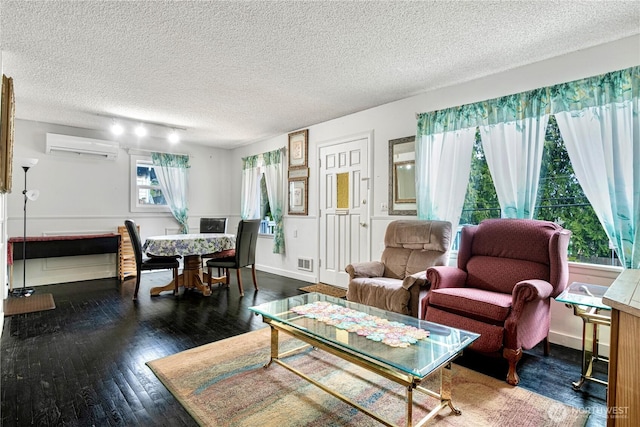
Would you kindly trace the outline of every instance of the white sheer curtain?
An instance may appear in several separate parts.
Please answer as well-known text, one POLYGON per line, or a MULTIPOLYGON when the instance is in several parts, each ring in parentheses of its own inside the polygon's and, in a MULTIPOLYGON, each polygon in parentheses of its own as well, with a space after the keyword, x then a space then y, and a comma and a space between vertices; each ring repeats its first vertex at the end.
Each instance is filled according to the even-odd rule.
POLYGON ((259 218, 260 214, 259 210, 260 204, 260 171, 258 165, 258 155, 250 156, 242 159, 243 163, 242 177, 241 180, 242 191, 241 198, 241 219, 254 219, 259 218))
POLYGON ((545 136, 549 115, 543 113, 538 117, 533 117, 512 121, 480 126, 480 131, 483 148, 502 211, 501 216, 505 218, 533 218, 535 210, 545 136))
POLYGON ((152 152, 152 160, 159 183, 166 201, 174 217, 179 223, 181 227, 181 232, 185 234, 189 232, 188 221, 188 171, 190 167, 189 156, 152 152))
MULTIPOLYGON (((635 97, 590 106, 577 110, 557 112, 555 116, 576 176, 582 187, 585 194, 614 246, 620 260, 626 268, 640 268, 640 122, 638 116, 640 112, 640 103, 637 95, 639 78, 636 72, 636 83, 635 97)), ((592 86, 597 90, 602 90, 599 83, 592 86)))
POLYGON ((420 129, 425 129, 420 124, 416 149, 416 177, 417 199, 417 213, 419 219, 436 220, 442 220, 451 222, 453 231, 457 229, 462 211, 470 174, 471 158, 475 137, 476 127, 445 132, 428 134, 421 134, 420 129))
POLYGON ((264 164, 264 172, 265 180, 271 213, 275 224, 274 236, 273 253, 284 254, 285 249, 283 219, 284 207, 284 171, 282 150, 280 149, 263 154, 264 164))

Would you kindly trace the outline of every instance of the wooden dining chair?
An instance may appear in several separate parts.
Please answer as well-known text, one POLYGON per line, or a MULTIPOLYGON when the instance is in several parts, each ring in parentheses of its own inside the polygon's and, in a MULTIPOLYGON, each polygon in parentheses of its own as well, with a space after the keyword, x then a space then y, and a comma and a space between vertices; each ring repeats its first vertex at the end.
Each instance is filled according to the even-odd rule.
POLYGON ((142 246, 137 227, 133 220, 125 220, 125 225, 130 236, 131 244, 134 250, 136 265, 136 283, 134 291, 133 300, 136 301, 140 283, 142 270, 143 271, 166 269, 172 269, 174 274, 174 296, 178 293, 179 286, 178 277, 179 260, 175 257, 154 256, 148 258, 143 255, 142 246))
POLYGON ((238 285, 240 293, 240 296, 244 296, 244 292, 242 282, 240 269, 251 264, 252 272, 252 277, 255 290, 258 290, 255 268, 255 255, 260 224, 260 219, 254 220, 243 220, 239 222, 236 238, 235 251, 230 253, 225 254, 226 256, 211 259, 206 262, 209 281, 208 284, 211 287, 212 268, 224 268, 226 272, 226 285, 228 286, 230 282, 229 275, 229 269, 236 269, 238 285))

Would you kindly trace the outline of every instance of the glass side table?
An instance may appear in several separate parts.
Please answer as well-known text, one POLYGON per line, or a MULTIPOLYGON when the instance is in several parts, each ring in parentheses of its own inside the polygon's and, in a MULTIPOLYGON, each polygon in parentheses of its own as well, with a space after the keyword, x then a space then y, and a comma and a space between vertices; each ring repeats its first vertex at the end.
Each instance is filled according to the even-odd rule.
POLYGON ((602 302, 602 297, 608 288, 604 286, 589 284, 578 282, 573 282, 559 295, 555 299, 557 301, 565 303, 566 306, 573 309, 575 316, 579 316, 583 321, 582 352, 582 367, 580 380, 572 383, 573 390, 579 390, 586 380, 598 383, 607 386, 608 382, 592 376, 593 370, 593 363, 599 361, 608 363, 609 359, 599 355, 598 338, 598 325, 611 326, 611 308, 602 302))

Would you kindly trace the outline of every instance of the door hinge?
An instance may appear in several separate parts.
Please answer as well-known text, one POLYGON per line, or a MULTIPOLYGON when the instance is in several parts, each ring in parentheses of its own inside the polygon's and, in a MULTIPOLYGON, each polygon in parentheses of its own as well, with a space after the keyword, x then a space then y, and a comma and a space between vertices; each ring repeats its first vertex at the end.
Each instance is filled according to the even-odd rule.
POLYGON ((318 261, 318 267, 320 268, 322 265, 322 261, 320 258, 318 261))

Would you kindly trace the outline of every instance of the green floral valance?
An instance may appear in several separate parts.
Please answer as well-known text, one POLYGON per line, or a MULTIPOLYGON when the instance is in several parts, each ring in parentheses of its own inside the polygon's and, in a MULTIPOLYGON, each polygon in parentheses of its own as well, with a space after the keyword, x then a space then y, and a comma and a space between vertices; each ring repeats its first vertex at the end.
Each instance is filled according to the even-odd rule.
POLYGON ((477 119, 476 104, 468 104, 443 110, 438 110, 427 113, 423 113, 418 116, 418 135, 428 135, 448 132, 459 129, 463 129, 477 126, 477 119))
POLYGON ((185 169, 190 168, 189 157, 188 155, 180 155, 165 153, 152 152, 151 154, 152 160, 154 165, 166 167, 172 167, 181 168, 185 169))
POLYGON ((554 113, 566 111, 579 111, 589 107, 626 102, 639 98, 640 90, 640 66, 634 67, 576 81, 557 85, 552 87, 552 109, 554 113))
POLYGON ((262 154, 264 161, 265 165, 280 164, 281 162, 281 149, 279 149, 268 152, 262 154))
POLYGON ((417 132, 418 136, 447 132, 484 125, 491 125, 537 117, 563 111, 578 111, 591 106, 623 102, 638 98, 640 90, 640 66, 630 68, 570 82, 470 104, 419 114, 418 119, 417 132))
POLYGON ((258 155, 252 155, 254 156, 250 156, 243 158, 242 157, 243 166, 243 170, 252 169, 256 168, 258 165, 258 155))

